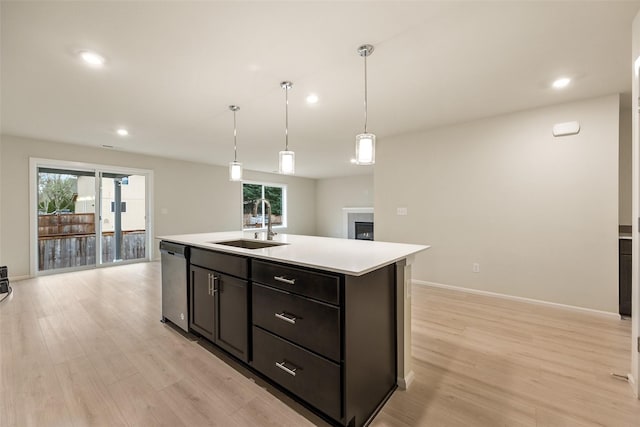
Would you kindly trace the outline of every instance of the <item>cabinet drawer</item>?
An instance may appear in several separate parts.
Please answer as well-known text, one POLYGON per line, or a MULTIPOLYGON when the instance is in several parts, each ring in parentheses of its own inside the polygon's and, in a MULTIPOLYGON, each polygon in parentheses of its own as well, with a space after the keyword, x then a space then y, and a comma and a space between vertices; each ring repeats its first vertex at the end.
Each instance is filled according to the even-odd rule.
POLYGON ((212 251, 195 248, 192 248, 190 260, 191 264, 239 277, 244 278, 248 278, 248 274, 249 258, 212 251))
POLYGON ((252 271, 252 277, 253 281, 262 283, 294 293, 317 299, 334 304, 339 304, 339 277, 327 274, 271 263, 255 260, 253 260, 252 271))
POLYGON ((340 311, 337 307, 279 290, 260 285, 253 284, 253 323, 263 328, 333 360, 340 362, 340 311))
POLYGON ((323 412, 337 420, 341 419, 341 406, 340 369, 338 365, 309 352, 255 326, 253 326, 253 345, 254 351, 253 366, 259 371, 323 412))

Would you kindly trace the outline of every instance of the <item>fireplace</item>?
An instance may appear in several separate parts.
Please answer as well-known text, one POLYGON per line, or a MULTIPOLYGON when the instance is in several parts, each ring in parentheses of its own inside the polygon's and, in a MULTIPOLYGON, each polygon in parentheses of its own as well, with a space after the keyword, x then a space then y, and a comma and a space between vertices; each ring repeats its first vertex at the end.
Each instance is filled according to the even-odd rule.
POLYGON ((373 222, 369 222, 355 221, 355 239, 360 240, 374 240, 374 226, 373 222))
POLYGON ((363 236, 359 239, 365 238, 369 240, 374 240, 373 234, 374 214, 374 209, 371 207, 345 207, 343 210, 343 232, 342 237, 350 239, 356 239, 356 223, 370 224, 368 230, 362 230, 362 233, 370 233, 369 236, 363 236))

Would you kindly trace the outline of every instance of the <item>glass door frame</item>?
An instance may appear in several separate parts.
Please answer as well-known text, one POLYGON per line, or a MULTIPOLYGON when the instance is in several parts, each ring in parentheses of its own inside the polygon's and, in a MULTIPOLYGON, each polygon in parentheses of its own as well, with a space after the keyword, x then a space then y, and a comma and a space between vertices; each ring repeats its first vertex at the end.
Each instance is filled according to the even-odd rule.
POLYGON ((151 170, 89 163, 38 158, 30 157, 29 162, 30 214, 30 273, 31 277, 97 268, 141 262, 147 262, 153 260, 153 217, 152 213, 153 199, 153 171, 151 170), (72 267, 40 271, 38 271, 38 217, 37 213, 38 201, 38 168, 48 168, 74 171, 93 172, 95 176, 95 189, 96 201, 95 205, 96 261, 95 265, 72 267), (120 261, 116 263, 102 263, 102 225, 101 221, 102 205, 101 178, 103 173, 118 173, 145 176, 145 228, 146 232, 145 245, 147 249, 144 258, 120 261))

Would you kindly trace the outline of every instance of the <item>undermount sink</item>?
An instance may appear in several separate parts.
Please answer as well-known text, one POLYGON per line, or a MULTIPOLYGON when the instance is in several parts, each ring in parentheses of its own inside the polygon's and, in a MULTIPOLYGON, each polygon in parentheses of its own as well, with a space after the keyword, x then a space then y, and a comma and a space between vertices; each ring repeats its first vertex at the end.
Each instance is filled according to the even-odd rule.
POLYGON ((270 242, 258 240, 238 239, 240 240, 236 240, 217 242, 212 241, 208 243, 237 247, 247 249, 258 249, 271 247, 284 245, 285 243, 270 242))

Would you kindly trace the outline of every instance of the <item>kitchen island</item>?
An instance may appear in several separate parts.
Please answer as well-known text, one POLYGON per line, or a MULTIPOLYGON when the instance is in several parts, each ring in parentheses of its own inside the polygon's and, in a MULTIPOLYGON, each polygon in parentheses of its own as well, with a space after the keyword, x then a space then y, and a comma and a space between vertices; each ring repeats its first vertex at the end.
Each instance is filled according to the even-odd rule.
POLYGON ((166 244, 180 244, 188 248, 189 329, 216 344, 335 424, 347 426, 365 425, 398 386, 405 389, 413 378, 410 363, 410 298, 411 264, 414 255, 429 246, 282 234, 269 241, 258 239, 250 232, 225 232, 167 236, 159 237, 166 244))

